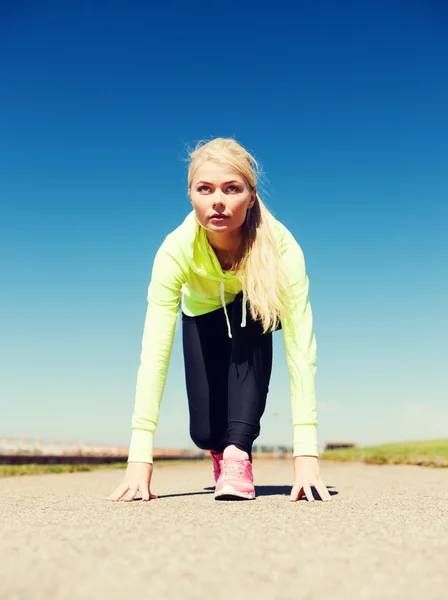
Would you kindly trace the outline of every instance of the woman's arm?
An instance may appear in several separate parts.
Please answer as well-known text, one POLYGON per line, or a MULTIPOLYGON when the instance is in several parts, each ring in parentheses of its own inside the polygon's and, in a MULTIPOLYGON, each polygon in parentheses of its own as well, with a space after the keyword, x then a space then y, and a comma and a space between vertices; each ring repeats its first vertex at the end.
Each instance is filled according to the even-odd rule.
POLYGON ((318 421, 317 416, 315 382, 317 368, 316 363, 317 346, 313 328, 312 312, 308 294, 309 281, 307 277, 303 252, 291 233, 285 228, 280 250, 282 261, 287 273, 291 291, 291 302, 290 309, 282 319, 282 328, 286 357, 290 380, 292 416, 294 431, 294 441, 293 456, 318 456, 317 441, 317 429, 318 421))
POLYGON ((132 434, 128 462, 153 462, 153 438, 157 425, 160 405, 166 381, 176 325, 178 317, 181 288, 186 279, 185 268, 181 264, 180 254, 168 236, 158 251, 155 258, 147 298, 148 302, 143 335, 140 362, 137 378, 134 413, 132 419, 132 434))

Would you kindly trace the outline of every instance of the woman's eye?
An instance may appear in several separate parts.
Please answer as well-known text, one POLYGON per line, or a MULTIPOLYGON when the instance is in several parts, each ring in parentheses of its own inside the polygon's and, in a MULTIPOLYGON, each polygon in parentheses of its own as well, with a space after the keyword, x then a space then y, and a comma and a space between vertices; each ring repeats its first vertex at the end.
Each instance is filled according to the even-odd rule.
MULTIPOLYGON (((238 193, 241 191, 239 187, 235 185, 230 185, 225 189, 231 193, 238 193)), ((206 185, 202 185, 197 188, 198 193, 199 192, 204 192, 208 193, 211 192, 211 188, 206 185)))

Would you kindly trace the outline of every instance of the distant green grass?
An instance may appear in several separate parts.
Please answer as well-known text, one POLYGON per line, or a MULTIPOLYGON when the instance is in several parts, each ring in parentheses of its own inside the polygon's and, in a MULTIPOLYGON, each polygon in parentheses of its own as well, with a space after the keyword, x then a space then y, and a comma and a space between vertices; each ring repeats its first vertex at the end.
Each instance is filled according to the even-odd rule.
MULTIPOLYGON (((407 464, 434 467, 448 467, 448 438, 438 440, 407 442, 388 444, 377 446, 324 451, 319 458, 323 460, 332 460, 341 462, 358 461, 370 464, 407 464)), ((44 465, 33 464, 25 465, 0 465, 0 477, 31 475, 41 474, 83 472, 101 469, 123 469, 127 468, 127 462, 95 465, 91 464, 66 464, 44 465)), ((158 468, 182 464, 195 463, 197 460, 155 460, 155 467, 158 468)))
MULTIPOLYGON (((67 473, 92 471, 102 469, 126 469, 128 462, 118 462, 120 463, 100 464, 60 464, 46 465, 42 464, 8 465, 0 465, 0 477, 18 476, 57 473, 67 473)), ((165 467, 169 465, 176 465, 197 462, 194 460, 155 460, 154 464, 156 468, 165 467)))
POLYGON ((408 464, 435 467, 448 467, 448 439, 440 439, 438 440, 407 442, 395 443, 369 447, 339 449, 335 450, 329 450, 322 453, 319 458, 325 460, 333 460, 342 462, 349 461, 360 461, 370 464, 408 464))

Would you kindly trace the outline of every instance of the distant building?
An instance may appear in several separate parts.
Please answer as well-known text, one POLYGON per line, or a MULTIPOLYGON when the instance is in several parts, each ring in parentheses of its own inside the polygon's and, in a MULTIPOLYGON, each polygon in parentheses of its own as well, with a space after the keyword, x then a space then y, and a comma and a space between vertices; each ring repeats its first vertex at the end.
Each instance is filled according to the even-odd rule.
POLYGON ((337 442, 335 441, 331 441, 326 443, 325 450, 329 450, 347 448, 355 448, 359 447, 359 444, 355 442, 345 441, 341 441, 337 442))

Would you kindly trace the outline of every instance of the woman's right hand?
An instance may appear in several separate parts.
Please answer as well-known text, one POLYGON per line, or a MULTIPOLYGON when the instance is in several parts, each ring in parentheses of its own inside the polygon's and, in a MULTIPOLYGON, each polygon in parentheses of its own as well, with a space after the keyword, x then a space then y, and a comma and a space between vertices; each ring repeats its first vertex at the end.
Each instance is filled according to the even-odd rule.
POLYGON ((108 500, 117 501, 123 497, 123 500, 128 502, 133 500, 137 492, 140 491, 142 495, 142 501, 148 501, 158 497, 150 492, 150 486, 153 469, 153 464, 145 462, 129 462, 123 480, 111 495, 105 499, 108 500))

